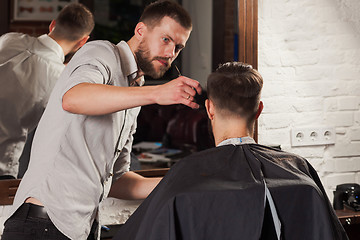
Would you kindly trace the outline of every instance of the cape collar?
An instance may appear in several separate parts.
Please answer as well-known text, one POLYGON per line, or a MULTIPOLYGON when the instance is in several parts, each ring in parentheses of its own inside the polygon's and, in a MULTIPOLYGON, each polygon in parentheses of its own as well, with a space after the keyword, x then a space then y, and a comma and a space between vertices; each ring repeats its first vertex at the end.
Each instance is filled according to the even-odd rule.
POLYGON ((230 145, 228 144, 237 145, 247 144, 256 143, 253 138, 249 137, 244 137, 240 138, 233 138, 227 139, 218 144, 217 147, 225 145, 230 145))

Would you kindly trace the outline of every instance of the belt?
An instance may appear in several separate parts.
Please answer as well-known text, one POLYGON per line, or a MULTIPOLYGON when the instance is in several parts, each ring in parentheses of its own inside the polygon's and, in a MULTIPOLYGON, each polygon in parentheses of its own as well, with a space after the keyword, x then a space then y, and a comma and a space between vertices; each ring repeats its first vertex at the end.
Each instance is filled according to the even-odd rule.
MULTIPOLYGON (((51 221, 44 207, 30 203, 23 203, 16 211, 12 216, 14 218, 36 218, 45 219, 51 221)), ((96 220, 95 220, 92 225, 91 228, 90 235, 95 233, 97 229, 98 224, 96 220)))
POLYGON ((23 203, 16 211, 13 215, 16 219, 18 217, 25 218, 37 218, 50 220, 50 219, 44 207, 30 203, 23 203))

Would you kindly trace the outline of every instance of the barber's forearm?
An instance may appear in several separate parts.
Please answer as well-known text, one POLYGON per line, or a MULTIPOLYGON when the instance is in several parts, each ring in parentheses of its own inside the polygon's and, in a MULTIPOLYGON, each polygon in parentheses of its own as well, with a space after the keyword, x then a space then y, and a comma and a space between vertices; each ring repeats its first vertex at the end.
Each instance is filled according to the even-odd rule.
POLYGON ((110 191, 109 196, 115 198, 132 200, 141 199, 145 199, 151 192, 161 180, 161 178, 146 178, 139 175, 133 172, 127 172, 119 179, 115 182, 113 184, 110 191))
POLYGON ((198 108, 199 106, 194 100, 196 93, 201 94, 202 89, 199 83, 195 80, 182 76, 165 84, 153 86, 135 87, 120 87, 101 84, 85 83, 81 83, 75 86, 66 92, 63 97, 62 102, 63 109, 72 113, 90 115, 101 115, 115 112, 131 108, 155 103, 160 105, 183 104, 192 108, 198 108))
POLYGON ((64 94, 62 101, 62 106, 64 110, 72 113, 90 115, 100 115, 107 114, 131 108, 155 103, 155 96, 154 92, 155 90, 154 86, 140 87, 119 87, 100 84, 84 83, 80 83, 72 88, 64 94))
POLYGON ((144 199, 152 192, 154 188, 158 185, 162 178, 155 178, 145 177, 143 181, 141 181, 136 190, 136 195, 137 196, 133 195, 134 198, 132 199, 144 199))

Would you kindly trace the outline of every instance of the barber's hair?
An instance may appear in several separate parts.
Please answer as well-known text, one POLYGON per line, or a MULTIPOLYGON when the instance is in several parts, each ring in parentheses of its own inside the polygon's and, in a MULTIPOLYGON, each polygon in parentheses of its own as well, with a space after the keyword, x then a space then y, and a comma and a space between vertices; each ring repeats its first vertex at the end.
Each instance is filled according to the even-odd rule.
POLYGON ((252 68, 252 66, 241 62, 229 62, 219 66, 214 73, 210 74, 207 81, 207 91, 208 97, 214 104, 216 108, 221 111, 221 114, 227 114, 240 117, 247 120, 248 128, 252 128, 259 105, 262 86, 263 86, 263 80, 259 72, 252 68))
POLYGON ((144 10, 140 18, 139 22, 142 22, 151 28, 155 27, 163 18, 167 16, 171 18, 181 25, 184 29, 192 29, 192 23, 190 15, 188 13, 182 6, 175 2, 167 0, 163 1, 160 0, 152 3, 147 6, 144 10))
POLYGON ((95 24, 93 15, 89 9, 82 4, 78 3, 72 3, 65 6, 60 12, 55 20, 56 22, 55 27, 52 32, 53 36, 70 41, 74 41, 78 40, 84 36, 90 34, 93 29, 95 24))

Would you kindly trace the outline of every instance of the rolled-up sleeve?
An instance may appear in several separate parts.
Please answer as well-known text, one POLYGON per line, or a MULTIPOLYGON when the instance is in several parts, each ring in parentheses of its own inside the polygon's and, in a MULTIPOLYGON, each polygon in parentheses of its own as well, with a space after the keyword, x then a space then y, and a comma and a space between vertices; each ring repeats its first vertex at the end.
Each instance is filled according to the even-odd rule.
POLYGON ((106 66, 105 66, 100 63, 93 62, 95 63, 84 64, 75 68, 74 70, 70 70, 69 78, 67 80, 67 84, 64 85, 61 96, 62 96, 69 90, 75 86, 81 83, 107 84, 109 83, 109 71, 106 66))

